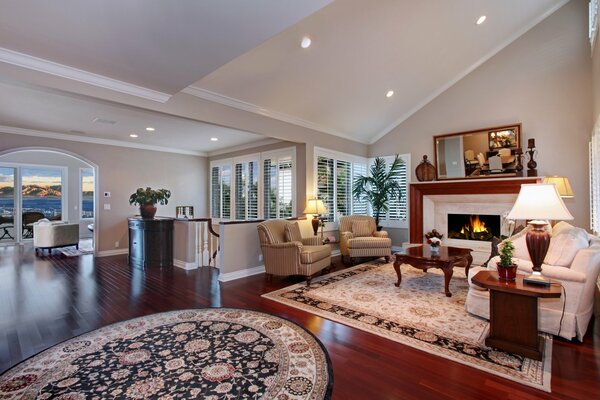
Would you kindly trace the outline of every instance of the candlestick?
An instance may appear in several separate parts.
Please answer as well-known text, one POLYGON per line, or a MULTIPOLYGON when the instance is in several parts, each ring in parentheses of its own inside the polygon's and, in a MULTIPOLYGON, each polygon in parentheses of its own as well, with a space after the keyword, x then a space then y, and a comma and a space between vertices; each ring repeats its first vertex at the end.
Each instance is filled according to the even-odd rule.
POLYGON ((535 140, 534 138, 530 138, 529 140, 528 138, 528 148, 535 148, 535 140))

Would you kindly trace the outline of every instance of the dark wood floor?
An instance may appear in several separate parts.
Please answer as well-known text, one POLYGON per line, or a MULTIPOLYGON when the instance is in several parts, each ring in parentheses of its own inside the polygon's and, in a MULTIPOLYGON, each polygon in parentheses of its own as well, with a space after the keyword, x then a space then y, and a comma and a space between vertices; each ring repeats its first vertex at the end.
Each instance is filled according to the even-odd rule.
POLYGON ((156 269, 144 271, 128 268, 125 255, 95 259, 90 255, 72 258, 56 256, 35 257, 30 247, 0 247, 0 370, 4 371, 22 360, 59 342, 101 326, 134 317, 167 310, 203 307, 233 307, 254 309, 282 316, 308 328, 324 343, 332 359, 335 379, 334 399, 600 399, 600 324, 593 322, 583 343, 572 343, 555 338, 553 352, 552 394, 547 394, 411 348, 380 337, 260 298, 260 294, 294 283, 294 279, 278 279, 268 282, 260 275, 219 285, 216 271, 210 268, 193 271, 177 269, 156 269))

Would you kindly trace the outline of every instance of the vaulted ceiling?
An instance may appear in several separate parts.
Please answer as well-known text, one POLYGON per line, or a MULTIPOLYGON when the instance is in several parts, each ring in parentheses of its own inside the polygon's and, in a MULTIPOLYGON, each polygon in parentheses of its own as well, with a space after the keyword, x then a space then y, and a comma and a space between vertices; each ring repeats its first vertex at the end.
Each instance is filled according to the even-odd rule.
MULTIPOLYGON (((180 92, 363 143, 373 143, 441 93, 564 4, 567 0, 379 0, 375 2, 364 0, 219 0, 166 2, 159 0, 110 0, 95 2, 82 2, 78 0, 11 0, 3 2, 0 17, 0 62, 164 103, 175 102, 180 92), (302 37, 311 37, 312 45, 306 49, 299 47, 302 37), (476 22, 482 14, 488 17, 480 26, 476 22), (390 89, 395 95, 385 97, 390 89)), ((113 138, 129 132, 137 117, 143 126, 151 112, 118 111, 119 105, 97 104, 107 119, 120 119, 125 122, 115 131, 106 132, 88 124, 95 100, 57 93, 44 93, 43 88, 7 86, 5 82, 0 101, 0 125, 68 132, 85 131, 99 137, 113 138), (50 109, 48 96, 66 96, 65 100, 54 99, 50 109), (28 107, 24 113, 18 106, 28 107)), ((201 137, 209 129, 192 121, 174 121, 173 135, 163 142, 155 137, 140 137, 140 142, 159 146, 192 139, 196 130, 201 137)), ((221 132, 232 136, 227 145, 256 141, 259 136, 237 131, 240 140, 233 139, 236 131, 221 132)), ((204 139, 196 142, 196 151, 212 151, 204 139)))

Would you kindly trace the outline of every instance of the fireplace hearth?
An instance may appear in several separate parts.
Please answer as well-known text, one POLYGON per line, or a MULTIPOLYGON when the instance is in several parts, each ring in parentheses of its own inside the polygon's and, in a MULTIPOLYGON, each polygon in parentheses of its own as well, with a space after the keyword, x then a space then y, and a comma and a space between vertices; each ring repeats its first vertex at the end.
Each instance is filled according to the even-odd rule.
POLYGON ((494 236, 500 237, 501 229, 501 219, 500 215, 492 215, 454 214, 448 213, 448 239, 456 239, 482 241, 491 241, 494 236))

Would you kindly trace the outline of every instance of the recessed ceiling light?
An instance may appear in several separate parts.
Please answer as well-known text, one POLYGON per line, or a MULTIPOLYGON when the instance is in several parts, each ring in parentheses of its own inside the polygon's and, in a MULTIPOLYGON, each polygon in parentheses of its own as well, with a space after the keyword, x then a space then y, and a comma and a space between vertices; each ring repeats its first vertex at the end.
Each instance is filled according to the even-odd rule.
POLYGON ((211 137, 210 140, 214 142, 218 141, 219 139, 215 137, 211 137))
POLYGON ((139 136, 136 134, 130 134, 129 136, 132 138, 136 138, 139 136))
POLYGON ((394 95, 394 91, 393 90, 389 90, 386 94, 386 97, 389 98, 393 96, 394 95))
POLYGON ((480 16, 476 22, 477 25, 479 25, 483 23, 486 19, 487 17, 485 15, 481 15, 483 16, 480 16))
POLYGON ((146 127, 146 131, 150 132, 154 132, 155 130, 155 128, 151 127, 146 127))
POLYGON ((309 37, 304 37, 301 42, 301 47, 305 49, 309 47, 310 47, 312 41, 311 40, 309 37))

